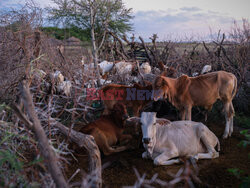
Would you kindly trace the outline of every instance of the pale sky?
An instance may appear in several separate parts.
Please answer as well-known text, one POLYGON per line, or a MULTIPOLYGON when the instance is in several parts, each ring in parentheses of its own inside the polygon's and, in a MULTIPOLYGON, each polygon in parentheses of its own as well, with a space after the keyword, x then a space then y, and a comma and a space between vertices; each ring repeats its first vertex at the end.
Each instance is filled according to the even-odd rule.
POLYGON ((161 10, 175 9, 177 10, 184 7, 196 7, 201 9, 204 11, 212 11, 217 12, 223 15, 227 15, 236 18, 241 19, 242 17, 249 18, 250 16, 250 0, 124 0, 124 1, 127 6, 127 7, 131 7, 136 11, 161 10))
MULTIPOLYGON (((250 0, 123 0, 127 7, 128 8, 133 8, 133 13, 135 17, 133 21, 134 27, 133 33, 146 39, 150 37, 154 33, 158 33, 159 39, 164 40, 182 38, 189 38, 193 37, 198 38, 207 37, 209 34, 218 32, 219 28, 223 32, 229 32, 232 25, 233 20, 239 21, 243 18, 247 18, 250 22, 250 0)), ((13 4, 25 2, 24 0, 0 0, 0 8, 15 6, 13 4)), ((34 0, 44 7, 51 4, 51 0, 34 0)))

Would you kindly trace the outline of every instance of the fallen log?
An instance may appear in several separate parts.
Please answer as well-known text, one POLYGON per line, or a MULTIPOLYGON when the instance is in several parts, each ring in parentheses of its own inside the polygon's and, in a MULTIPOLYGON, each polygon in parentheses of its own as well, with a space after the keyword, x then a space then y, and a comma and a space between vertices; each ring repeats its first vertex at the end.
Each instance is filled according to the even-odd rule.
MULTIPOLYGON (((101 187, 102 183, 102 173, 101 175, 102 170, 101 163, 100 152, 98 146, 97 146, 93 136, 84 134, 80 132, 76 131, 72 129, 70 134, 69 135, 69 140, 75 143, 80 147, 84 147, 87 151, 88 152, 89 164, 89 173, 95 174, 96 176, 96 186, 94 187, 101 187)), ((60 132, 66 136, 68 136, 69 128, 68 128, 59 122, 56 121, 52 119, 54 126, 58 128, 60 132)))

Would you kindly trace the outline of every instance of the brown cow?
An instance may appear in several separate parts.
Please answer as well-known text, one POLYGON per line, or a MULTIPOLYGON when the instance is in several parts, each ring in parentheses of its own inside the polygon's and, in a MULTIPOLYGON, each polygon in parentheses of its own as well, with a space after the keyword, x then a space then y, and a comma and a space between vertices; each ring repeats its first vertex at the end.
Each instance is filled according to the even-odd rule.
POLYGON ((180 111, 182 120, 191 120, 191 110, 193 106, 202 106, 209 110, 211 110, 214 103, 219 99, 224 103, 224 107, 226 122, 226 127, 222 138, 226 138, 232 134, 233 130, 233 122, 234 110, 233 106, 232 101, 236 93, 237 87, 237 80, 235 76, 231 73, 223 71, 218 71, 195 77, 189 77, 184 75, 176 79, 169 78, 162 76, 158 76, 155 80, 153 86, 154 91, 158 91, 153 93, 154 100, 157 100, 162 97, 168 98, 169 102, 176 107, 180 111))
POLYGON ((93 136, 99 148, 104 154, 105 155, 109 155, 113 153, 120 152, 125 150, 129 147, 127 146, 121 146, 114 148, 111 147, 116 144, 118 141, 121 142, 125 142, 129 141, 132 137, 131 135, 127 135, 123 134, 124 128, 125 123, 128 117, 127 111, 125 106, 120 103, 116 103, 114 107, 109 115, 104 115, 102 116, 97 120, 87 125, 80 129, 80 132, 87 134, 89 134, 93 136))
POLYGON ((127 107, 132 108, 134 117, 135 116, 139 116, 140 110, 150 102, 151 100, 152 84, 148 84, 147 86, 142 86, 136 83, 132 86, 121 85, 115 84, 110 84, 103 87, 102 90, 104 97, 109 95, 111 91, 113 95, 114 93, 114 99, 110 100, 103 100, 105 107, 103 114, 109 114, 109 112, 113 107, 116 103, 120 102, 127 106, 127 107), (139 94, 144 95, 139 97, 138 96, 139 94))

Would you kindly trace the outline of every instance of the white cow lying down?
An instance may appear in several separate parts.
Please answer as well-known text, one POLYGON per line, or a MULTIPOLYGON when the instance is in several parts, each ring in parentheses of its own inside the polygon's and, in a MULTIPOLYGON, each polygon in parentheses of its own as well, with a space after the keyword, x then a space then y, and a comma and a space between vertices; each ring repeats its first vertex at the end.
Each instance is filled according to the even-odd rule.
POLYGON ((146 151, 142 155, 143 158, 150 158, 154 160, 154 165, 170 165, 181 161, 178 159, 172 159, 174 158, 182 156, 194 157, 196 159, 208 159, 215 158, 219 157, 219 153, 214 149, 218 143, 218 152, 220 149, 220 144, 218 139, 213 132, 210 131, 204 124, 196 122, 190 121, 178 121, 170 122, 169 120, 160 118, 156 118, 156 112, 143 112, 140 119, 143 136, 143 144, 146 151))

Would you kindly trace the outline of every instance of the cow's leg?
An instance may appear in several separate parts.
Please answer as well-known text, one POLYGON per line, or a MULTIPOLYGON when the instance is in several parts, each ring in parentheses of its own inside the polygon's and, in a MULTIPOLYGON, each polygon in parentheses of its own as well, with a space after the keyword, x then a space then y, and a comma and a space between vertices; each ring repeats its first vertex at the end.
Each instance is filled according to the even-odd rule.
POLYGON ((210 159, 219 157, 219 154, 209 142, 204 131, 204 127, 199 127, 199 136, 201 137, 201 141, 205 146, 208 152, 209 153, 198 153, 198 154, 193 157, 198 160, 199 159, 210 159))
POLYGON ((168 165, 177 164, 181 162, 180 159, 170 159, 172 160, 168 160, 164 162, 163 162, 160 164, 157 165, 168 165))
POLYGON ((207 121, 208 113, 208 112, 212 110, 213 105, 207 105, 209 106, 205 106, 206 111, 204 112, 206 113, 203 113, 205 117, 205 123, 207 121))
POLYGON ((174 151, 171 151, 171 153, 168 149, 168 151, 166 151, 161 154, 154 159, 154 164, 157 165, 171 165, 177 163, 181 162, 180 161, 179 159, 172 159, 170 158, 178 157, 178 152, 174 151))
POLYGON ((171 165, 175 163, 179 163, 181 161, 178 159, 173 159, 171 158, 178 157, 179 154, 177 149, 175 145, 172 143, 170 143, 170 147, 168 148, 166 148, 166 150, 154 159, 154 164, 157 165, 171 165), (171 159, 173 160, 168 160, 171 159))
POLYGON ((230 121, 230 117, 229 119, 227 115, 225 115, 226 121, 226 125, 223 136, 223 139, 226 139, 228 137, 229 133, 230 121))
POLYGON ((125 146, 122 146, 114 148, 111 147, 108 143, 108 139, 102 132, 97 129, 95 129, 92 133, 91 132, 92 136, 94 136, 96 142, 99 148, 104 154, 104 155, 108 155, 119 152, 126 150, 129 147, 125 146))
POLYGON ((128 149, 128 146, 122 146, 114 148, 110 147, 107 142, 105 144, 104 142, 104 147, 101 147, 102 152, 103 150, 104 155, 110 155, 111 154, 120 152, 125 150, 128 149))
POLYGON ((230 107, 230 102, 229 104, 228 102, 224 104, 224 110, 226 122, 226 125, 223 136, 223 139, 226 139, 228 137, 229 133, 230 124, 232 124, 230 122, 231 120, 229 111, 230 107))
POLYGON ((185 108, 185 120, 190 120, 191 122, 191 118, 192 106, 188 106, 186 107, 185 108))
POLYGON ((123 134, 125 135, 121 135, 119 139, 119 140, 121 143, 122 144, 127 144, 132 138, 132 136, 131 135, 127 135, 123 134))
POLYGON ((231 115, 230 120, 230 125, 229 132, 229 136, 231 136, 233 132, 233 122, 234 108, 232 102, 230 104, 230 109, 229 109, 231 114, 229 115, 231 115))
POLYGON ((219 153, 217 152, 213 153, 199 153, 193 157, 197 160, 200 159, 210 159, 219 157, 219 153))
POLYGON ((233 117, 230 117, 230 123, 229 132, 229 136, 230 138, 233 132, 233 117))
POLYGON ((183 108, 184 109, 180 109, 180 116, 181 120, 185 120, 185 109, 183 108))

